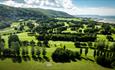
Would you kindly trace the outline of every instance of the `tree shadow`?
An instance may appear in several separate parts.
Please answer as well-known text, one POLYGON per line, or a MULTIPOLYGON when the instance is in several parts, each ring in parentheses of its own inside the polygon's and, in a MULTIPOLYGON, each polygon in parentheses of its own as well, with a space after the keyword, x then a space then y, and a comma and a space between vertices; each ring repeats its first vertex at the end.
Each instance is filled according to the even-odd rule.
POLYGON ((88 61, 94 62, 96 61, 92 59, 87 57, 88 58, 82 57, 81 58, 88 61))
POLYGON ((72 58, 70 59, 74 62, 78 61, 74 58, 72 58))
POLYGON ((90 61, 92 62, 95 62, 93 59, 89 58, 86 59, 90 61))
POLYGON ((40 57, 38 57, 39 61, 42 62, 44 60, 40 57))
POLYGON ((82 59, 87 60, 87 58, 83 57, 81 57, 82 59))
POLYGON ((38 58, 34 55, 32 55, 32 59, 35 61, 38 61, 38 58))
POLYGON ((15 63, 21 63, 22 61, 22 60, 21 56, 12 56, 12 61, 15 63))
POLYGON ((6 59, 3 55, 2 56, 1 54, 0 59, 2 61, 6 59))
POLYGON ((30 61, 30 58, 27 54, 26 56, 22 56, 23 60, 26 61, 30 61))

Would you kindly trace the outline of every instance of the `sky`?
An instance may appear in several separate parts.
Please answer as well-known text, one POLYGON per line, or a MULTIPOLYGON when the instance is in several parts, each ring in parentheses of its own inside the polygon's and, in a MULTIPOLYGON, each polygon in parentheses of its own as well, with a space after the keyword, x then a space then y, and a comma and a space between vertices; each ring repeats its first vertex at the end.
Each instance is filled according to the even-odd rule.
POLYGON ((84 7, 111 7, 115 8, 115 0, 73 0, 73 3, 79 6, 84 7))
POLYGON ((63 11, 68 13, 72 15, 94 15, 109 16, 115 16, 115 0, 0 0, 0 4, 8 5, 11 6, 15 7, 30 8, 37 8, 50 9, 59 11, 63 11))

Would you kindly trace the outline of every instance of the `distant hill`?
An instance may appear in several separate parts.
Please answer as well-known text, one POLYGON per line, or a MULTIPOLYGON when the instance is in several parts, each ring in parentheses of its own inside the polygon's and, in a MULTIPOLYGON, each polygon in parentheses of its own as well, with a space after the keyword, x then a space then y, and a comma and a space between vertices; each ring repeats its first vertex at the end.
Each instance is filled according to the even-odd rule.
POLYGON ((48 9, 44 9, 36 8, 31 8, 28 10, 31 10, 41 12, 45 15, 49 17, 73 17, 73 16, 67 13, 60 11, 56 11, 48 9))
POLYGON ((12 7, 0 4, 0 20, 8 19, 13 20, 19 19, 22 18, 48 18, 61 17, 74 17, 64 12, 58 11, 49 10, 45 9, 35 8, 20 8, 12 7))

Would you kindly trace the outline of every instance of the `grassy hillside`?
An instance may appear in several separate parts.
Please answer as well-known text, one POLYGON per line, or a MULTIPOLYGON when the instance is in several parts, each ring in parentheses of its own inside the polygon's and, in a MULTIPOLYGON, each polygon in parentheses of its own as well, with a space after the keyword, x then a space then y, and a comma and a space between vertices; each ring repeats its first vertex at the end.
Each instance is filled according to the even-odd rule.
POLYGON ((61 11, 57 11, 46 9, 42 9, 38 8, 40 9, 36 8, 30 8, 30 10, 32 10, 36 11, 41 12, 47 16, 50 17, 73 17, 73 16, 61 11))
POLYGON ((16 21, 20 19, 44 19, 58 17, 74 17, 64 12, 58 11, 49 10, 37 8, 36 9, 34 8, 17 8, 4 5, 1 5, 0 3, 0 22, 1 20, 0 25, 0 29, 2 29, 11 25, 9 24, 13 22, 11 21, 16 21))
POLYGON ((72 16, 66 13, 59 11, 48 10, 42 9, 38 9, 40 8, 35 9, 29 8, 31 9, 27 8, 29 9, 25 8, 19 8, 11 7, 4 5, 0 5, 0 16, 1 18, 0 19, 3 20, 2 18, 10 19, 14 19, 15 21, 15 19, 26 18, 33 18, 31 17, 38 18, 42 18, 51 17, 49 18, 54 17, 72 17, 72 16))

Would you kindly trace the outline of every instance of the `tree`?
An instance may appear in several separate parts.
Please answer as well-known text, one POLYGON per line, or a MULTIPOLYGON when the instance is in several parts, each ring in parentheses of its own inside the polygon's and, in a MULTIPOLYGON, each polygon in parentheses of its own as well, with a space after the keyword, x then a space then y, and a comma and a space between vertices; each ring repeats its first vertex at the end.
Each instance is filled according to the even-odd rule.
POLYGON ((32 24, 32 22, 28 22, 30 23, 27 23, 27 26, 32 30, 35 26, 36 25, 32 24))
POLYGON ((80 42, 78 41, 74 43, 74 44, 76 48, 80 48, 81 46, 80 47, 80 42))
POLYGON ((20 54, 20 46, 19 42, 11 42, 11 46, 12 48, 15 52, 15 54, 19 56, 20 54))
POLYGON ((96 54, 96 49, 94 49, 94 53, 93 55, 95 58, 96 54))
POLYGON ((102 41, 99 40, 96 45, 97 51, 98 49, 97 54, 99 51, 99 55, 102 55, 105 49, 104 49, 107 45, 106 46, 105 41, 102 40, 102 41))
POLYGON ((96 54, 98 55, 96 56, 100 56, 100 51, 98 49, 96 54))
POLYGON ((45 46, 45 47, 49 47, 48 44, 48 40, 44 40, 43 43, 45 46))
POLYGON ((2 40, 1 34, 0 33, 0 43, 2 40))
POLYGON ((104 24, 102 25, 103 29, 102 34, 108 35, 112 34, 111 33, 110 29, 111 31, 111 26, 108 24, 104 24))
POLYGON ((10 56, 11 50, 9 49, 4 49, 3 52, 3 56, 8 57, 10 56))
POLYGON ((115 44, 114 42, 110 48, 111 53, 112 52, 114 58, 115 56, 115 44))
POLYGON ((20 41, 18 36, 14 34, 15 35, 10 35, 8 38, 8 43, 10 49, 11 47, 11 43, 13 42, 17 42, 21 45, 20 41))
POLYGON ((87 56, 88 52, 88 47, 86 47, 85 50, 85 56, 87 56))
POLYGON ((82 30, 80 28, 79 33, 82 33, 82 30))
POLYGON ((45 48, 43 48, 42 55, 45 56, 46 56, 46 52, 47 53, 45 48))
POLYGON ((111 64, 111 59, 109 57, 101 56, 97 56, 96 58, 96 62, 101 65, 105 67, 109 67, 110 69, 112 62, 111 64))
POLYGON ((31 49, 31 55, 34 56, 35 54, 35 50, 33 46, 31 49))
POLYGON ((74 51, 72 55, 76 54, 75 55, 75 59, 81 60, 81 54, 80 56, 79 52, 75 51, 75 53, 74 51))
POLYGON ((24 25, 20 25, 18 29, 19 31, 23 31, 24 29, 24 25))
POLYGON ((92 42, 88 42, 88 46, 91 47, 92 47, 92 42))
POLYGON ((79 52, 75 51, 77 52, 74 52, 70 50, 62 48, 57 48, 52 54, 52 58, 54 62, 68 62, 72 61, 70 60, 75 61, 75 59, 80 59, 81 58, 79 52))
POLYGON ((53 52, 52 57, 53 61, 58 62, 67 62, 71 60, 69 59, 67 54, 66 54, 64 49, 62 48, 58 48, 53 52))
POLYGON ((108 34, 106 38, 110 41, 113 41, 115 39, 111 38, 113 37, 109 35, 108 34))
POLYGON ((5 43, 4 38, 3 40, 0 34, 0 55, 1 57, 1 53, 2 53, 4 49, 5 43))
POLYGON ((21 47, 20 46, 19 42, 11 42, 11 48, 15 50, 17 50, 21 47))
POLYGON ((4 38, 3 40, 0 34, 0 50, 2 51, 4 49, 5 43, 4 38))
POLYGON ((22 45, 24 46, 28 46, 29 42, 27 41, 22 41, 22 45))
POLYGON ((32 40, 31 42, 30 40, 30 44, 33 48, 35 46, 35 42, 32 40))
POLYGON ((37 49, 37 50, 36 54, 39 58, 41 53, 40 50, 40 49, 37 49))
POLYGON ((1 44, 1 34, 0 37, 0 57, 1 55, 1 51, 2 53, 1 49, 2 45, 1 44))
POLYGON ((101 65, 107 67, 114 67, 115 65, 114 66, 115 58, 115 43, 114 43, 109 47, 111 48, 107 47, 105 47, 104 50, 104 55, 101 55, 96 58, 96 62, 101 65), (109 51, 108 49, 109 48, 109 51))
POLYGON ((25 56, 26 54, 26 52, 24 48, 22 50, 22 56, 25 56))
POLYGON ((80 56, 82 53, 82 48, 80 48, 80 56))
POLYGON ((0 43, 0 49, 1 51, 4 50, 5 43, 2 41, 0 43))
POLYGON ((43 42, 39 41, 37 42, 37 46, 42 47, 42 43, 43 42))
POLYGON ((64 44, 64 49, 65 51, 66 47, 64 44))

